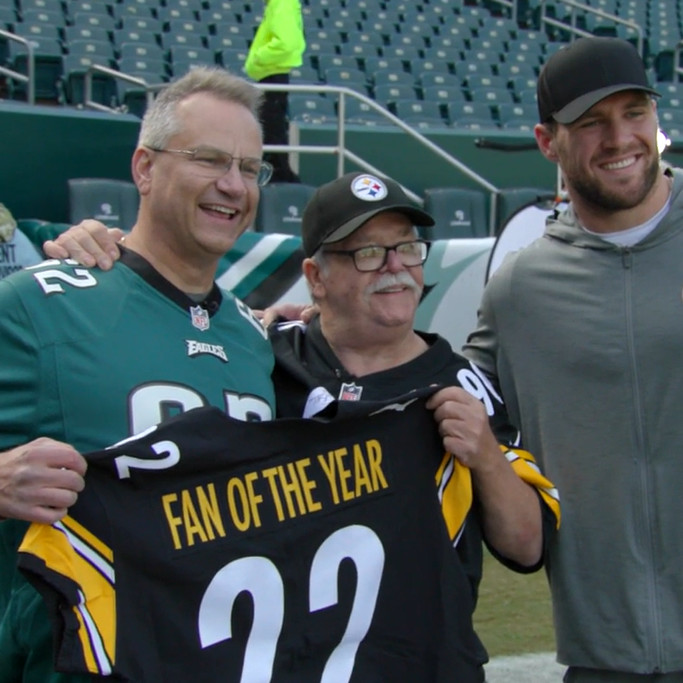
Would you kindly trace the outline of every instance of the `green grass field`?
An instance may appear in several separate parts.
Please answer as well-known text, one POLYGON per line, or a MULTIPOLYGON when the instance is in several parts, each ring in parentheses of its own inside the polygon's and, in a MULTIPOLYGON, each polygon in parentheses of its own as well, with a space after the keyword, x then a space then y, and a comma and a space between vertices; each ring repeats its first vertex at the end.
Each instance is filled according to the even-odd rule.
POLYGON ((549 592, 546 576, 543 570, 534 574, 528 575, 517 574, 507 569, 486 553, 484 563, 484 571, 477 610, 474 619, 476 631, 488 650, 490 657, 537 652, 554 652, 555 648, 549 592))

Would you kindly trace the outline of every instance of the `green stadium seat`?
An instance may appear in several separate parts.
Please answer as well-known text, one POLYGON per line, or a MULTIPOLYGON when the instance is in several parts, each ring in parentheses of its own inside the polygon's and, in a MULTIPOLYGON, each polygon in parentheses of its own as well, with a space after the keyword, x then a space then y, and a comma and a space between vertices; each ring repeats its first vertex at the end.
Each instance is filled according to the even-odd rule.
POLYGON ((270 183, 261 189, 260 197, 254 227, 257 232, 301 235, 301 218, 304 208, 315 191, 315 187, 301 183, 270 183))
POLYGON ((425 238, 432 240, 437 239, 445 239, 483 237, 489 235, 489 226, 486 195, 480 190, 451 187, 429 188, 424 191, 424 210, 431 214, 435 221, 435 225, 429 228, 423 228, 425 238))
POLYGON ((337 119, 337 115, 335 107, 335 103, 333 99, 310 93, 291 93, 288 98, 288 112, 290 121, 305 123, 336 123, 337 119))
MULTIPOLYGON (((95 65, 110 66, 110 63, 100 59, 100 55, 83 53, 79 54, 70 54, 63 56, 63 74, 62 81, 63 95, 67 104, 74 105, 83 105, 85 101, 84 90, 85 75, 91 66, 95 65)), ((110 76, 95 72, 92 77, 92 100, 106 106, 117 106, 118 102, 115 80, 110 76)))
POLYGON ((124 230, 130 230, 136 221, 139 202, 139 197, 137 189, 134 183, 127 181, 103 178, 73 178, 68 180, 69 214, 69 222, 75 224, 86 218, 93 218, 100 221, 109 227, 118 227, 124 230))
MULTIPOLYGON (((27 26, 23 24, 20 29, 27 30, 27 34, 19 34, 31 42, 33 49, 35 72, 35 96, 37 100, 44 100, 57 103, 60 95, 59 84, 63 74, 62 69, 62 47, 60 41, 54 36, 57 32, 56 27, 52 27, 48 24, 27 26)), ((14 41, 10 41, 7 46, 7 61, 10 69, 25 75, 28 73, 28 51, 24 46, 14 41)), ((11 94, 14 99, 24 99, 26 95, 26 84, 13 80, 10 86, 11 94)))
POLYGON ((496 231, 497 233, 515 213, 521 208, 532 203, 537 203, 542 200, 554 197, 554 193, 548 189, 533 187, 509 187, 500 189, 497 202, 496 231))

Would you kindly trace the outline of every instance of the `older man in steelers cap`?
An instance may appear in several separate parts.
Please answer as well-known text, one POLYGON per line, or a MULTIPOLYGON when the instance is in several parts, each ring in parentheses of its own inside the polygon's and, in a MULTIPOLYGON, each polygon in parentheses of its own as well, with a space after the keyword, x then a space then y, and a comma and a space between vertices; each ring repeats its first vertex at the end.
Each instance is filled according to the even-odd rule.
MULTIPOLYGON (((415 629, 439 621, 441 635, 458 654, 458 665, 447 673, 448 680, 483 682, 486 652, 474 631, 472 618, 482 571, 482 540, 507 567, 525 573, 540 569, 547 544, 559 520, 559 505, 554 487, 535 467, 531 454, 516 448, 519 433, 510 424, 501 398, 477 368, 453 350, 444 338, 412 329, 423 288, 423 266, 428 254, 428 243, 419 237, 418 227, 432 226, 433 218, 411 202, 399 184, 390 179, 355 171, 321 186, 308 203, 302 219, 303 272, 320 313, 307 325, 299 321, 275 323, 268 329, 277 361, 273 376, 279 417, 314 416, 333 400, 385 400, 430 385, 445 386, 430 399, 445 445, 458 461, 435 475, 435 504, 440 504, 450 537, 449 548, 459 579, 448 589, 463 608, 447 615, 425 612, 415 619, 415 629), (442 484, 452 490, 449 483, 457 482, 457 501, 442 491, 442 484)), ((425 457, 406 445, 406 457, 425 457)), ((434 653, 419 653, 418 658, 432 658, 434 653)))

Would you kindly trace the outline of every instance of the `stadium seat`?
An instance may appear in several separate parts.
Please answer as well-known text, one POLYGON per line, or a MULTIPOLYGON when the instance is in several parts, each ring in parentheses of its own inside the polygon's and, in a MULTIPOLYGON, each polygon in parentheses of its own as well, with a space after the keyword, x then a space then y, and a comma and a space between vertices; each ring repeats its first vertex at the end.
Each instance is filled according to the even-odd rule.
POLYGON ((109 32, 110 38, 113 36, 113 32, 116 26, 116 22, 113 16, 102 13, 84 12, 80 11, 74 13, 72 16, 72 24, 75 26, 84 26, 103 28, 109 32))
POLYGON ((531 131, 538 120, 538 112, 535 104, 506 103, 502 103, 497 107, 499 123, 504 128, 512 128, 531 131))
POLYGON ((411 87, 415 87, 416 82, 414 76, 406 71, 388 68, 390 69, 377 69, 372 75, 374 87, 385 85, 405 85, 411 87))
POLYGON ((418 63, 423 59, 422 49, 415 46, 400 45, 388 45, 383 48, 382 52, 383 56, 391 58, 397 58, 402 60, 406 68, 410 69, 412 65, 418 63))
MULTIPOLYGON (((60 95, 59 83, 62 76, 62 49, 60 41, 56 38, 47 35, 53 35, 49 25, 45 24, 41 27, 37 25, 32 25, 29 33, 21 35, 30 41, 33 49, 35 72, 35 99, 57 102, 60 95)), ((7 59, 9 68, 24 75, 28 74, 28 51, 24 46, 12 40, 7 47, 7 59)), ((11 93, 13 98, 22 99, 26 97, 26 84, 14 80, 11 85, 11 93)))
POLYGON ((129 1, 124 3, 115 3, 111 5, 112 9, 113 15, 119 24, 127 17, 148 18, 153 18, 157 21, 154 14, 157 4, 157 0, 148 0, 145 2, 133 2, 129 1))
POLYGON ((335 18, 327 18, 324 25, 327 30, 336 31, 344 35, 346 40, 352 39, 353 35, 361 30, 362 30, 361 24, 353 19, 335 18))
POLYGON ((70 52, 69 46, 72 41, 79 40, 92 40, 104 42, 110 42, 110 36, 108 30, 102 27, 82 26, 66 26, 63 30, 64 43, 66 48, 70 52))
POLYGON ((374 17, 364 23, 363 27, 364 31, 373 33, 380 37, 384 41, 389 42, 394 35, 399 32, 399 27, 398 22, 374 17))
MULTIPOLYGON (((319 83, 321 80, 318 70, 311 66, 303 66, 295 67, 289 72, 290 84, 312 84, 319 83)), ((244 54, 244 58, 239 61, 232 61, 237 67, 233 66, 232 70, 238 73, 244 63, 246 56, 246 51, 244 54)), ((223 61, 222 63, 227 66, 223 61)))
POLYGON ((515 96, 519 98, 519 93, 525 90, 536 90, 537 78, 536 76, 529 76, 519 75, 510 77, 508 81, 509 86, 512 90, 515 96))
POLYGON ((92 57, 96 62, 105 66, 112 66, 115 57, 114 50, 114 46, 110 41, 100 40, 75 39, 69 42, 68 49, 68 54, 75 57, 82 56, 92 57))
MULTIPOLYGON (((454 46, 446 47, 442 46, 433 46, 424 50, 426 60, 438 61, 446 65, 452 73, 456 73, 463 59, 463 51, 467 52, 467 47, 461 48, 454 46)), ((419 64, 415 67, 419 70, 419 64)))
POLYGON ((118 59, 118 65, 119 71, 130 75, 134 75, 143 73, 146 74, 145 79, 147 81, 150 74, 155 75, 151 82, 158 82, 167 80, 168 74, 167 62, 163 59, 128 56, 118 59))
MULTIPOLYGON (((119 105, 124 105, 129 113, 141 119, 146 110, 148 102, 147 97, 147 92, 145 87, 137 84, 128 82, 121 79, 116 79, 117 97, 119 105)), ((165 82, 167 78, 164 71, 158 70, 148 72, 144 71, 135 71, 131 70, 126 72, 127 74, 143 80, 149 85, 154 85, 165 82)))
MULTIPOLYGON (((175 3, 171 4, 161 5, 156 8, 156 15, 163 23, 172 21, 193 22, 199 22, 199 16, 196 9, 188 6, 179 6, 175 3)), ((199 9, 199 2, 196 8, 199 9)))
POLYGON ((160 37, 163 47, 168 49, 176 45, 180 45, 188 47, 201 48, 205 47, 204 38, 203 33, 188 31, 183 32, 179 30, 169 30, 171 31, 162 33, 160 37))
POLYGON ((262 188, 254 227, 257 232, 268 233, 280 233, 294 235, 301 235, 301 218, 304 208, 316 189, 314 186, 301 183, 271 183, 262 188))
POLYGON ((317 54, 315 59, 319 75, 323 76, 327 69, 338 68, 356 70, 360 68, 357 60, 354 56, 342 55, 328 52, 317 54))
MULTIPOLYGON (((20 6, 23 14, 33 10, 38 11, 43 11, 63 13, 63 9, 61 0, 21 0, 20 6)), ((0 4, 9 5, 9 0, 4 0, 6 1, 0 4)), ((14 1, 10 4, 14 5, 14 1)))
POLYGON ((463 103, 467 101, 466 92, 458 85, 435 85, 422 88, 422 95, 424 100, 440 102, 442 104, 446 104, 458 102, 463 103))
POLYGON ((364 95, 368 95, 368 85, 365 73, 358 68, 353 69, 349 68, 343 68, 333 67, 325 70, 323 76, 325 82, 329 85, 344 86, 352 89, 364 95))
POLYGON ((93 218, 100 221, 109 227, 118 227, 125 230, 130 230, 136 221, 139 198, 138 192, 134 183, 127 181, 103 178, 73 178, 68 180, 69 214, 69 222, 75 224, 86 218, 93 218))
MULTIPOLYGON (((65 12, 68 17, 72 17, 77 12, 86 12, 108 14, 108 3, 104 3, 99 0, 64 0, 64 6, 65 12)), ((22 5, 25 6, 26 2, 31 2, 35 3, 47 1, 45 0, 22 0, 22 5)))
POLYGON ((494 118, 490 105, 485 102, 451 102, 447 104, 448 117, 451 127, 474 129, 497 127, 497 123, 494 118))
POLYGON ((61 38, 60 32, 62 27, 45 22, 35 22, 31 23, 25 21, 16 23, 15 29, 15 33, 22 37, 40 42, 40 41, 51 40, 59 41, 61 38))
MULTIPOLYGON (((95 65, 110 66, 109 62, 101 59, 99 54, 70 54, 63 57, 63 70, 62 85, 65 102, 71 105, 83 105, 85 101, 84 83, 85 75, 91 66, 95 65)), ((118 106, 116 86, 113 78, 105 74, 95 72, 92 77, 92 85, 91 100, 107 106, 118 106)))
POLYGON ((21 14, 22 23, 27 24, 46 24, 61 29, 67 24, 66 19, 60 8, 54 9, 43 9, 34 7, 24 10, 21 14))
POLYGON ((520 209, 525 206, 532 203, 537 203, 544 199, 554 198, 555 193, 549 189, 545 189, 536 187, 509 187, 500 189, 498 196, 496 218, 496 232, 500 231, 508 220, 520 209))
POLYGON ((374 98, 378 103, 385 107, 399 99, 411 100, 416 98, 416 92, 413 86, 397 84, 376 85, 374 89, 374 98))
POLYGON ((447 74, 452 73, 452 68, 448 61, 434 57, 426 57, 411 66, 414 70, 418 70, 423 73, 428 72, 433 72, 447 74))
POLYGON ((219 34, 206 36, 208 47, 216 52, 221 52, 228 49, 233 50, 241 50, 246 55, 249 47, 249 43, 243 35, 238 35, 221 33, 219 34))
POLYGON ((304 123, 336 123, 337 117, 334 100, 330 98, 324 97, 311 93, 291 93, 288 98, 288 112, 290 121, 296 121, 304 123))
POLYGON ((499 90, 508 90, 508 81, 502 76, 491 74, 468 74, 465 78, 465 85, 469 91, 475 91, 489 89, 493 88, 499 90))
POLYGON ((364 60, 370 57, 374 57, 380 55, 380 48, 372 42, 347 42, 346 43, 342 43, 337 46, 339 50, 340 54, 354 57, 359 60, 364 60))
MULTIPOLYGON (((157 39, 163 30, 162 23, 156 18, 151 16, 125 15, 121 18, 121 22, 120 31, 148 31, 154 34, 157 39)), ((126 41, 117 39, 117 34, 115 29, 114 36, 115 42, 120 43, 126 41)))
POLYGON ((116 46, 120 46, 125 43, 139 43, 156 46, 159 46, 157 33, 150 29, 130 28, 119 28, 114 31, 113 41, 116 46))
POLYGON ((400 58, 389 58, 382 56, 374 56, 370 57, 365 57, 363 60, 364 70, 369 80, 374 82, 374 75, 377 71, 384 70, 391 70, 399 72, 406 71, 403 62, 400 58))
POLYGON ((183 46, 174 46, 169 49, 168 57, 169 59, 169 66, 172 76, 177 77, 187 72, 192 66, 202 65, 215 66, 216 62, 214 52, 208 48, 195 48, 183 46))
POLYGON ((130 59, 152 60, 161 61, 166 61, 166 51, 156 43, 140 42, 124 42, 118 46, 119 56, 119 60, 130 59))
POLYGON ((481 190, 450 187, 429 188, 424 191, 424 210, 431 214, 435 221, 435 225, 430 228, 423 228, 425 239, 442 239, 483 237, 489 235, 489 226, 486 195, 481 190))
POLYGON ((468 89, 471 98, 473 103, 480 102, 485 102, 491 105, 497 106, 503 103, 510 103, 514 102, 514 97, 511 89, 504 87, 497 88, 495 87, 486 87, 480 88, 468 89))
POLYGON ((347 123, 351 124, 370 125, 394 125, 383 114, 372 107, 367 103, 352 97, 344 97, 344 118, 347 123))
POLYGON ((436 101, 429 101, 414 99, 408 100, 404 99, 400 99, 395 101, 393 106, 396 114, 400 119, 407 123, 415 123, 422 121, 435 124, 446 125, 442 110, 442 104, 436 101))
POLYGON ((416 81, 422 89, 434 87, 455 87, 460 88, 462 82, 460 77, 454 74, 429 71, 416 73, 416 81))

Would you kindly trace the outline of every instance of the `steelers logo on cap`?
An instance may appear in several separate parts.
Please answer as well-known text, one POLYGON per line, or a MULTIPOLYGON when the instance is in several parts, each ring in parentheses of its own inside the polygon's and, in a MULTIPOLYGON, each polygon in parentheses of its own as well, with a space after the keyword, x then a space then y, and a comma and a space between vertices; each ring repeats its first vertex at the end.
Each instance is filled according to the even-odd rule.
POLYGON ((374 176, 365 174, 356 177, 352 182, 351 189, 353 195, 362 200, 367 201, 379 201, 383 199, 387 196, 387 188, 384 182, 374 176))

